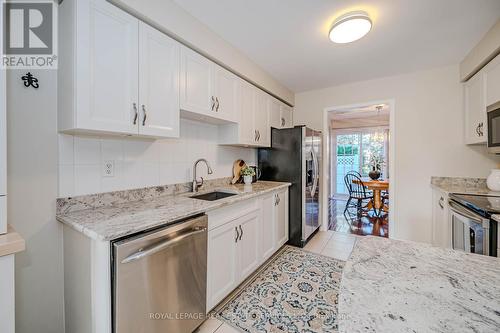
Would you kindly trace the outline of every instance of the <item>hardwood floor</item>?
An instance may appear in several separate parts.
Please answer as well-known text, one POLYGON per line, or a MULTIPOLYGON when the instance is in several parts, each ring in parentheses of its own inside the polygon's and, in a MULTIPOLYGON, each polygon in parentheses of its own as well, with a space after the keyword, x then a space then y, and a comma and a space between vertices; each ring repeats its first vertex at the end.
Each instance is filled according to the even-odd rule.
POLYGON ((389 235, 388 213, 383 214, 379 217, 375 216, 371 211, 368 216, 363 216, 360 218, 352 215, 350 221, 347 221, 343 213, 346 205, 346 201, 332 198, 330 201, 329 230, 350 234, 361 235, 361 236, 370 235, 384 237, 388 237, 389 235))

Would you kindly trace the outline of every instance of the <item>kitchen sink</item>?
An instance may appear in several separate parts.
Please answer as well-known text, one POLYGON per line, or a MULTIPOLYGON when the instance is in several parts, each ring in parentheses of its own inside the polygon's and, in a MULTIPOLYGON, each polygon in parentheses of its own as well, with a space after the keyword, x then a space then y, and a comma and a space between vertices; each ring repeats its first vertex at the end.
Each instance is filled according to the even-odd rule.
POLYGON ((198 195, 192 196, 190 198, 208 201, 214 201, 218 200, 232 196, 237 195, 237 193, 226 192, 218 191, 212 191, 214 192, 210 192, 198 195))

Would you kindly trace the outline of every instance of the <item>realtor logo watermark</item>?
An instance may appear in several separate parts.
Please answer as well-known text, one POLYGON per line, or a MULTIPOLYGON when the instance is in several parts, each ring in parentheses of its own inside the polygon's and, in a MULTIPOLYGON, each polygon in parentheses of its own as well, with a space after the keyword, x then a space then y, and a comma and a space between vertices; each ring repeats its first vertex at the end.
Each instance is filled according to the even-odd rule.
POLYGON ((1 68, 12 69, 57 69, 57 5, 52 1, 41 1, 2 1, 2 59, 1 68))

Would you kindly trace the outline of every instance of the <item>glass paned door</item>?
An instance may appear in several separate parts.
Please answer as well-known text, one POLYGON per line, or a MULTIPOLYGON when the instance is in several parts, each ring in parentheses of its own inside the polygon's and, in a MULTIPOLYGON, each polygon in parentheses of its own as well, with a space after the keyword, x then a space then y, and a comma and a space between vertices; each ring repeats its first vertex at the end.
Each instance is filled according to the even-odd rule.
POLYGON ((388 146, 388 129, 380 128, 361 131, 345 130, 333 132, 333 137, 335 144, 335 156, 333 156, 333 166, 332 171, 335 181, 333 185, 335 196, 347 196, 348 192, 344 182, 344 178, 347 173, 351 171, 355 171, 360 173, 362 177, 367 177, 371 169, 370 162, 373 155, 380 156, 384 163, 381 167, 382 178, 387 178, 388 146))
POLYGON ((348 194, 347 189, 344 183, 344 176, 350 171, 354 170, 358 171, 360 168, 360 137, 358 133, 354 133, 350 134, 338 134, 336 137, 336 185, 335 190, 336 194, 348 194))

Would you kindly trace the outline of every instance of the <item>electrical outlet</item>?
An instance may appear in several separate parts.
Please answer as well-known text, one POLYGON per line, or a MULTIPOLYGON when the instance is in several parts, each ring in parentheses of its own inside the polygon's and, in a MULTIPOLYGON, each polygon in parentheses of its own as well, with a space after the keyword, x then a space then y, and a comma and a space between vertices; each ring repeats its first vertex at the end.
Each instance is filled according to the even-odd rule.
POLYGON ((109 161, 104 161, 103 168, 103 177, 114 177, 114 168, 115 164, 113 160, 107 160, 109 161))

